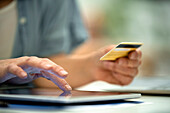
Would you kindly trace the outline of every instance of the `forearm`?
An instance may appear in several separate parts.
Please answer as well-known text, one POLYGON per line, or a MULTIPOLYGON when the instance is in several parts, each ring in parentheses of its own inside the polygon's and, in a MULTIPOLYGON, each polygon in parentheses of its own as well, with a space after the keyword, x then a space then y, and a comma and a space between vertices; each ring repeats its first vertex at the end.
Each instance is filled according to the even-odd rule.
POLYGON ((82 56, 78 55, 80 56, 72 55, 68 56, 63 54, 64 55, 59 55, 51 57, 49 58, 53 61, 63 67, 65 67, 63 68, 69 72, 69 76, 66 79, 67 81, 73 88, 76 87, 92 82, 94 79, 91 74, 90 67, 90 59, 88 58, 83 58, 85 57, 89 57, 87 56, 82 56))

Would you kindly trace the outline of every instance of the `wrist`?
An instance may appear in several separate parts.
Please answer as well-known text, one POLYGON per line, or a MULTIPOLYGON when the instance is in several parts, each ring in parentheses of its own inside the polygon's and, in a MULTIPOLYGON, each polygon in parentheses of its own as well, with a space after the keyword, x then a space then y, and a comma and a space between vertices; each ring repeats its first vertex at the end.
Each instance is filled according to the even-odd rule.
POLYGON ((99 61, 97 57, 96 56, 96 52, 92 52, 94 53, 91 53, 85 56, 87 57, 83 59, 86 59, 84 60, 85 64, 84 66, 84 70, 86 74, 91 80, 91 81, 95 81, 96 80, 96 76, 95 76, 98 66, 99 61))

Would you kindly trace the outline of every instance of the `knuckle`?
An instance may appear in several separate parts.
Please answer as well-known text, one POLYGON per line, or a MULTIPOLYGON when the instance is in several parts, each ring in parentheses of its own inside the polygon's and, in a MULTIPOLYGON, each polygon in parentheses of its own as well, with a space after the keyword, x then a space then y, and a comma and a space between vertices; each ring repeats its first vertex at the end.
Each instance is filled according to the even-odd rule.
POLYGON ((125 80, 123 82, 122 80, 122 85, 129 85, 131 83, 133 79, 129 77, 125 80))
POLYGON ((38 58, 39 57, 33 56, 29 57, 26 57, 25 61, 27 62, 31 62, 38 58))
POLYGON ((47 58, 41 58, 45 61, 49 61, 49 59, 47 58))
POLYGON ((136 76, 138 73, 139 72, 137 68, 134 72, 134 76, 136 76))
POLYGON ((10 63, 12 64, 9 64, 7 67, 8 72, 9 71, 13 69, 14 64, 10 63))
POLYGON ((127 66, 128 64, 128 59, 126 58, 122 58, 118 59, 118 64, 123 66, 127 66))
POLYGON ((141 60, 136 60, 132 62, 134 64, 132 64, 134 68, 138 68, 141 64, 141 60))
POLYGON ((137 61, 133 63, 137 65, 134 66, 137 67, 140 65, 140 61, 137 61))
POLYGON ((40 59, 38 57, 34 56, 30 56, 31 61, 32 60, 35 60, 40 59))
POLYGON ((37 58, 39 57, 35 56, 30 56, 30 58, 38 59, 37 58))
POLYGON ((129 63, 129 67, 137 67, 139 64, 139 62, 134 60, 131 60, 129 63))
POLYGON ((134 75, 135 74, 135 70, 132 68, 128 68, 127 70, 127 74, 130 75, 134 75))
POLYGON ((138 69, 136 67, 135 69, 131 69, 129 72, 129 75, 134 76, 136 76, 138 73, 138 69))
POLYGON ((15 68, 15 64, 10 64, 7 68, 7 70, 11 73, 17 74, 16 73, 19 71, 15 68))
POLYGON ((25 59, 30 58, 27 56, 24 56, 20 58, 25 59))
POLYGON ((33 59, 31 57, 27 57, 25 60, 25 62, 29 62, 33 59))
POLYGON ((111 62, 108 62, 108 64, 106 68, 111 69, 109 70, 113 70, 114 66, 115 65, 111 62))
POLYGON ((46 58, 42 58, 42 61, 47 63, 51 63, 52 61, 50 59, 46 58))
POLYGON ((39 62, 41 65, 46 64, 48 64, 50 60, 47 58, 41 58, 39 62))
POLYGON ((119 67, 116 65, 113 67, 115 71, 118 71, 119 67))
POLYGON ((104 61, 105 62, 101 62, 103 63, 103 67, 106 69, 112 70, 114 68, 114 64, 112 62, 104 61))
POLYGON ((56 64, 55 68, 57 71, 61 71, 64 70, 61 66, 57 65, 56 64))

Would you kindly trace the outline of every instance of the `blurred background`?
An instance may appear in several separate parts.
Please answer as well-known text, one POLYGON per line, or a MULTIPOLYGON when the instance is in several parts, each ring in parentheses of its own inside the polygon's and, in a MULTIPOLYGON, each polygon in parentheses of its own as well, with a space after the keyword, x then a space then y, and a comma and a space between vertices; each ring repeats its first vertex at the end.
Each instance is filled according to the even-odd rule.
POLYGON ((93 46, 95 51, 95 48, 99 48, 109 44, 117 44, 120 42, 124 42, 128 41, 135 42, 143 42, 144 44, 141 48, 143 54, 143 59, 142 57, 143 62, 140 68, 139 73, 140 76, 169 76, 170 70, 170 11, 170 0, 76 0, 79 4, 84 21, 89 31, 90 39, 95 41, 97 45, 93 46))

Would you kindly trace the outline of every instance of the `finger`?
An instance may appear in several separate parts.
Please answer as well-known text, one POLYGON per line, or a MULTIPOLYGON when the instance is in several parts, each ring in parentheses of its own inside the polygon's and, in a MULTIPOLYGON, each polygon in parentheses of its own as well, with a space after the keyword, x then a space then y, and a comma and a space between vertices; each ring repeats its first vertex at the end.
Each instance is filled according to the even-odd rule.
POLYGON ((101 62, 104 64, 102 65, 104 69, 109 70, 113 72, 115 72, 127 75, 132 76, 136 76, 138 72, 138 68, 134 68, 126 67, 123 66, 118 64, 119 63, 114 62, 106 61, 101 62))
POLYGON ((120 85, 124 86, 122 85, 127 85, 131 83, 133 79, 133 77, 127 76, 119 73, 113 72, 113 76, 120 82, 120 85))
POLYGON ((7 70, 8 72, 13 74, 19 77, 20 78, 24 78, 22 79, 27 78, 27 74, 23 69, 18 66, 14 64, 10 64, 7 68, 7 70))
POLYGON ((72 90, 71 86, 64 80, 66 79, 62 79, 54 75, 44 71, 41 71, 42 75, 46 78, 47 77, 48 78, 62 90, 64 91, 68 91, 72 90))
POLYGON ((112 74, 112 72, 109 73, 111 74, 109 74, 104 78, 102 80, 112 84, 116 84, 119 85, 120 83, 112 74))
POLYGON ((51 70, 51 74, 52 73, 58 76, 63 78, 67 77, 68 73, 69 72, 67 72, 60 66, 56 64, 50 60, 46 58, 31 57, 26 57, 23 62, 23 63, 19 65, 28 65, 34 67, 41 68, 39 69, 51 70))
POLYGON ((119 81, 119 79, 115 77, 113 72, 112 71, 111 77, 108 81, 113 84, 119 85, 123 84, 119 81))
POLYGON ((63 96, 68 98, 72 96, 72 94, 69 90, 69 92, 64 92, 59 96, 63 96))
POLYGON ((115 64, 114 62, 108 61, 101 61, 101 67, 104 69, 112 71, 115 64))
POLYGON ((141 49, 138 49, 134 51, 130 53, 129 53, 128 57, 130 58, 128 59, 136 60, 141 59, 142 54, 140 50, 141 49))
POLYGON ((112 76, 112 72, 107 70, 104 70, 100 72, 101 76, 96 76, 96 80, 106 81, 107 82, 113 84, 120 84, 118 80, 117 82, 117 79, 114 78, 114 76, 112 76))
POLYGON ((45 77, 41 74, 43 73, 28 73, 28 77, 31 77, 33 80, 36 79, 40 77, 45 77))
POLYGON ((133 77, 137 75, 138 73, 138 68, 122 67, 124 66, 118 65, 115 64, 114 68, 113 66, 113 71, 121 74, 128 75, 133 77))
POLYGON ((52 69, 51 73, 52 73, 56 75, 56 74, 60 76, 58 77, 65 78, 68 76, 68 72, 64 70, 61 66, 55 64, 52 69))
POLYGON ((116 60, 117 63, 122 66, 127 67, 133 67, 131 68, 138 67, 140 65, 140 61, 138 60, 131 60, 127 58, 118 58, 120 59, 116 60))

